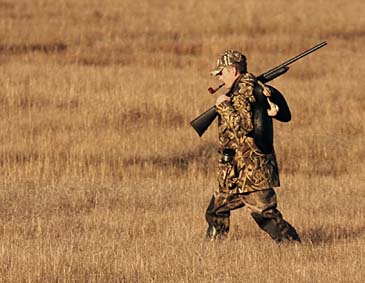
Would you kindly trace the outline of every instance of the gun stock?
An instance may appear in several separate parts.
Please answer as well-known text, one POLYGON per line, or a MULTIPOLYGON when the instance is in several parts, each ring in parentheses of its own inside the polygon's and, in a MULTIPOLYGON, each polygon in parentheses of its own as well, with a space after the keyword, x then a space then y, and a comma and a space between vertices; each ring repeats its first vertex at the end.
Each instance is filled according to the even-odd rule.
POLYGON ((216 118, 218 114, 215 106, 213 106, 206 111, 190 122, 191 126, 193 127, 200 137, 202 136, 207 129, 215 119, 216 118))
MULTIPOLYGON (((293 63, 328 44, 325 40, 315 46, 288 60, 276 67, 264 73, 257 77, 257 80, 261 81, 262 83, 266 83, 286 73, 289 69, 289 65, 293 63)), ((218 115, 218 114, 214 105, 206 111, 190 122, 191 126, 193 127, 200 137, 201 137, 218 115)))

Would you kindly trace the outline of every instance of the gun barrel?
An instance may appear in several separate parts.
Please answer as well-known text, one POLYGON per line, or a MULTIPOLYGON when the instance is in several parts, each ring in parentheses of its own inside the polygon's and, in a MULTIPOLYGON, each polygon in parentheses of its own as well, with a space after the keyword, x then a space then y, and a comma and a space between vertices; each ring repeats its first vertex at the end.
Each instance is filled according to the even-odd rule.
POLYGON ((327 43, 328 42, 324 41, 320 43, 311 48, 292 58, 288 60, 276 67, 268 71, 261 75, 259 76, 268 77, 272 74, 270 73, 272 73, 281 68, 289 65, 295 62, 313 52, 327 45, 327 43))
POLYGON ((280 68, 276 68, 271 72, 267 74, 266 73, 261 75, 258 77, 256 78, 260 81, 265 84, 266 83, 280 76, 285 73, 289 70, 289 68, 288 66, 284 66, 280 68))

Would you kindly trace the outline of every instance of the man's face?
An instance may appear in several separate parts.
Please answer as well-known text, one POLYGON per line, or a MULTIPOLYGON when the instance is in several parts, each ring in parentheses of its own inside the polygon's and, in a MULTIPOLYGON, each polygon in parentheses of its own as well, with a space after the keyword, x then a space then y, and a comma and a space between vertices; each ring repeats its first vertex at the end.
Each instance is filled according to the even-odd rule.
POLYGON ((229 90, 232 86, 234 82, 239 75, 235 68, 231 66, 227 66, 217 75, 219 80, 220 81, 225 84, 225 88, 229 90))

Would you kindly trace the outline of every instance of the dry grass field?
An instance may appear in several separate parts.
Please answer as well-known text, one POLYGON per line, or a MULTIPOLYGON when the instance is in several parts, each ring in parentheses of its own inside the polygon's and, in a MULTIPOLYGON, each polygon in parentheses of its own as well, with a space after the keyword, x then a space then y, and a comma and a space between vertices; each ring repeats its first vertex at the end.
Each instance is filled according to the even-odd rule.
POLYGON ((0 282, 355 282, 365 282, 364 254, 365 238, 364 207, 365 203, 364 90, 365 5, 363 0, 285 1, 134 0, 0 0, 0 282), (225 242, 209 243, 204 241, 206 226, 204 214, 212 193, 216 189, 217 130, 214 124, 200 140, 189 124, 190 120, 213 104, 215 100, 206 89, 219 83, 207 75, 224 49, 239 49, 247 55, 250 72, 258 75, 323 40, 329 45, 293 65, 288 73, 270 83, 285 93, 293 115, 292 122, 285 124, 275 123, 275 145, 280 168, 282 187, 278 189, 279 208, 286 219, 296 227, 304 244, 278 246, 256 226, 245 209, 233 212, 230 236, 225 242))

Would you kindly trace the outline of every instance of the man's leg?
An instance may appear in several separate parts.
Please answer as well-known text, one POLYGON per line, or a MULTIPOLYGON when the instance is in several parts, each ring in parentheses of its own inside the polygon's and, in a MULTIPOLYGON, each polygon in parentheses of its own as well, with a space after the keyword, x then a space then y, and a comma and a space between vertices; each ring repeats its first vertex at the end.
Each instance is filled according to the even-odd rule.
POLYGON ((224 205, 222 199, 217 198, 213 195, 206 211, 205 218, 208 223, 207 238, 214 240, 213 239, 224 237, 228 234, 229 230, 229 223, 230 211, 225 209, 224 210, 224 205))
POLYGON ((296 241, 300 242, 300 238, 293 226, 283 219, 283 216, 277 208, 277 203, 275 191, 272 189, 268 189, 266 190, 258 191, 250 193, 244 196, 244 201, 247 206, 251 211, 252 216, 261 229, 268 233, 274 240, 278 242, 289 241, 296 241))
POLYGON ((216 239, 223 238, 228 235, 229 229, 229 224, 230 210, 236 209, 245 205, 244 204, 239 196, 231 195, 224 193, 215 193, 212 197, 206 212, 205 216, 208 223, 207 238, 212 240, 216 239))

